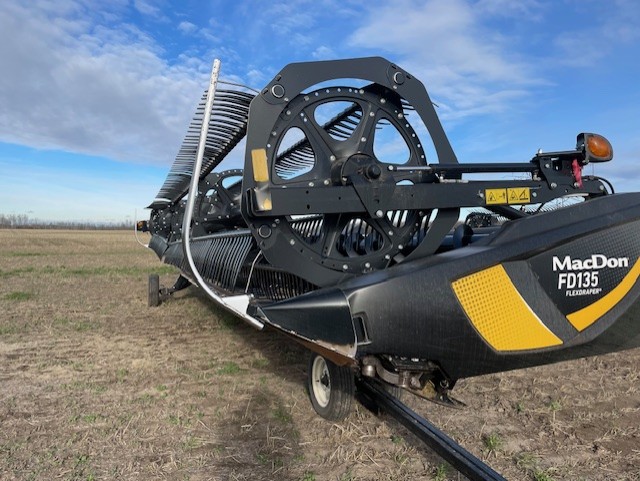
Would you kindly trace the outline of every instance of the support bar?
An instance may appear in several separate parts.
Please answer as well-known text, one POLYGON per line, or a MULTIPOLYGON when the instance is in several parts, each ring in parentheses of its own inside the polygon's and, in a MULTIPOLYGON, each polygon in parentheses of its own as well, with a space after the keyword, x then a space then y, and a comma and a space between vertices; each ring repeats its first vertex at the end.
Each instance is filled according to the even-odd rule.
POLYGON ((411 431, 417 436, 435 452, 471 481, 506 481, 506 479, 457 443, 437 428, 427 420, 421 417, 381 387, 365 379, 359 379, 357 388, 364 393, 386 412, 411 431))

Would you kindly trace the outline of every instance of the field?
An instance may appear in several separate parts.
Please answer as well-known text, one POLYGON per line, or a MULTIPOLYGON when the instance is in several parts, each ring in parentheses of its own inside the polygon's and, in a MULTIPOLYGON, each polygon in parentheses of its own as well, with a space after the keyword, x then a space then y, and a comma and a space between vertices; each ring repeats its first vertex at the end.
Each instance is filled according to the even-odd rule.
MULTIPOLYGON (((0 230, 0 479, 7 480, 343 480, 464 480, 391 418, 374 416, 358 403, 347 421, 332 424, 314 414, 305 391, 307 354, 302 348, 274 332, 258 332, 213 306, 197 289, 189 288, 157 308, 147 308, 147 276, 160 272, 162 284, 171 285, 177 273, 137 244, 131 232, 0 230)), ((640 354, 637 350, 538 368, 459 381, 454 395, 468 404, 465 410, 451 410, 405 395, 406 402, 510 480, 640 480, 640 354)))

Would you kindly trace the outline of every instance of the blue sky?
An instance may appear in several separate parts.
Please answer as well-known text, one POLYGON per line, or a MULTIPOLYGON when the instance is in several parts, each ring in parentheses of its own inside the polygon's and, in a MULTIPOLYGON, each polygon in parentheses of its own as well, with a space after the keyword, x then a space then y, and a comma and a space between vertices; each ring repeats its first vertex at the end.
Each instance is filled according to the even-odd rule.
MULTIPOLYGON (((0 214, 24 214, 44 220, 117 221, 148 215, 143 208, 153 200, 173 160, 216 57, 222 60, 222 77, 261 88, 288 62, 382 55, 395 62, 424 81, 459 159, 463 162, 526 161, 538 150, 570 150, 579 131, 600 132, 613 142, 614 162, 596 167, 596 173, 610 179, 619 191, 640 191, 640 2, 633 0, 465 0, 385 1, 319 0, 255 1, 87 0, 3 0, 0 9, 0 214)), ((241 167, 243 152, 234 152, 228 166, 241 167)))

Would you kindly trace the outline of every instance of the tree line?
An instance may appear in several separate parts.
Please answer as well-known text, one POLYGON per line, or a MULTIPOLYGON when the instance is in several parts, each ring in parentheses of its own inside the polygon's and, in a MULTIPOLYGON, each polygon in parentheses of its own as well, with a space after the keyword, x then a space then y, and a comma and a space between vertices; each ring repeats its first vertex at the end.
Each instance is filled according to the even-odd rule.
POLYGON ((21 229, 27 228, 34 229, 61 229, 84 230, 112 230, 133 229, 133 221, 129 220, 117 221, 59 221, 43 220, 32 218, 25 214, 4 214, 0 213, 0 228, 21 229))

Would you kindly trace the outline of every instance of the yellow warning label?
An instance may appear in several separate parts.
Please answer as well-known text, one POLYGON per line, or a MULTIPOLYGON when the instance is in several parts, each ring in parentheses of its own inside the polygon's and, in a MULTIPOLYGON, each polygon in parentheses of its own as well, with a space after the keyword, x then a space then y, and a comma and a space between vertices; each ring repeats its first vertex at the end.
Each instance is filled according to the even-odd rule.
POLYGON ((485 189, 485 195, 486 203, 487 205, 504 204, 508 204, 507 189, 485 189))
POLYGON ((526 187, 520 188, 511 188, 507 189, 508 201, 509 204, 522 204, 530 202, 530 188, 526 187))

